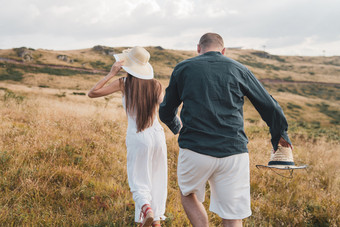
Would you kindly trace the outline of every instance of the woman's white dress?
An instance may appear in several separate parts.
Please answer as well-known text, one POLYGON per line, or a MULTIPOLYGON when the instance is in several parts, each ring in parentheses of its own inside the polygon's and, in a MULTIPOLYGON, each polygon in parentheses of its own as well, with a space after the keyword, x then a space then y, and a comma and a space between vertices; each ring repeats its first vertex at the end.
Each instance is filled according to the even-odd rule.
MULTIPOLYGON (((133 199, 135 202, 135 222, 141 222, 140 215, 141 207, 145 204, 150 204, 154 214, 154 220, 165 220, 165 215, 164 217, 167 195, 167 150, 163 126, 160 125, 156 114, 153 124, 149 127, 140 132, 137 133, 136 117, 129 114, 127 114, 128 120, 128 125, 126 137, 127 155, 127 170, 129 187, 133 195, 133 199)), ((123 105, 125 109, 125 99, 123 95, 123 105)))

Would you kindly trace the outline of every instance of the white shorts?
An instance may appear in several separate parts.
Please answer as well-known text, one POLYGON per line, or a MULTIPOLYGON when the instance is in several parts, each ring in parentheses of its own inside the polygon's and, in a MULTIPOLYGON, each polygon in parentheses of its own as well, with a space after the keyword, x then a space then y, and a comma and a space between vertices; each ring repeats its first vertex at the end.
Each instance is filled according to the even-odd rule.
POLYGON ((249 159, 248 153, 244 153, 230 156, 223 158, 217 158, 210 156, 197 153, 187 149, 180 148, 177 168, 178 182, 182 195, 187 196, 190 194, 195 193, 199 201, 203 203, 205 195, 206 183, 208 181, 210 185, 211 194, 210 201, 210 211, 214 212, 224 219, 242 219, 251 216, 250 199, 249 159))

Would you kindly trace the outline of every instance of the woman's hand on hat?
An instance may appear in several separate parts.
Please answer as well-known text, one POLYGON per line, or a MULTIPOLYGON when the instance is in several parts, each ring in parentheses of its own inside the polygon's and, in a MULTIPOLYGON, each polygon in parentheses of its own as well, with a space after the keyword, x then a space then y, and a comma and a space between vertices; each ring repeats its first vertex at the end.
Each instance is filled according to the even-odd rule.
POLYGON ((124 63, 124 60, 120 61, 118 61, 113 64, 111 68, 110 73, 111 74, 114 76, 115 75, 121 70, 124 63))

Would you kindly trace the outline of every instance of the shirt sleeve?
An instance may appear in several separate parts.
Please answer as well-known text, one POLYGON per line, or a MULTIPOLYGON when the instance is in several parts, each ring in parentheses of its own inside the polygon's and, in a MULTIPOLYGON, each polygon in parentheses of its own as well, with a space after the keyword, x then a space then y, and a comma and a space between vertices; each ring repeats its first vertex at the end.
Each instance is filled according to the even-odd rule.
POLYGON ((162 103, 160 104, 159 113, 160 120, 168 126, 171 131, 175 134, 179 133, 179 132, 181 128, 181 124, 179 119, 177 116, 178 108, 181 103, 179 96, 177 85, 177 81, 176 80, 174 71, 171 76, 170 80, 169 85, 166 89, 166 92, 162 103))
POLYGON ((268 126, 270 130, 271 136, 271 142, 274 150, 277 150, 280 137, 282 137, 290 144, 292 144, 288 136, 287 129, 288 131, 288 124, 285 116, 282 109, 278 103, 266 90, 262 85, 250 71, 248 71, 246 77, 246 82, 245 93, 246 95, 259 113, 268 126))

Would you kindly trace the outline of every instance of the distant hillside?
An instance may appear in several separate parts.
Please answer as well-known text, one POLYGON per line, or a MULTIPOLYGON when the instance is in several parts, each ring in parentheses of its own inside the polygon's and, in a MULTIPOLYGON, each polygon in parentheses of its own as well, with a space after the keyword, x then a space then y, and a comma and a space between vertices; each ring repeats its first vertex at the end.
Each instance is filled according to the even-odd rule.
MULTIPOLYGON (((106 72, 110 70, 111 66, 115 62, 113 55, 115 53, 120 53, 126 48, 122 47, 116 48, 100 46, 95 46, 95 47, 88 49, 64 51, 58 51, 39 49, 35 50, 30 48, 15 48, 7 50, 0 50, 0 61, 3 67, 4 62, 13 63, 19 63, 21 62, 33 66, 39 65, 48 67, 55 66, 71 67, 76 71, 81 71, 85 70, 89 71, 93 70, 97 70, 106 72)), ((155 73, 157 78, 168 78, 173 67, 179 62, 187 58, 194 56, 194 52, 184 51, 166 50, 161 47, 145 47, 150 52, 151 56, 150 61, 154 68, 155 73)))
MULTIPOLYGON (((231 49, 227 49, 226 56, 230 57, 244 64, 250 68, 258 78, 263 79, 263 78, 278 79, 288 81, 307 81, 336 83, 340 83, 340 56, 330 57, 313 57, 291 56, 282 56, 272 55, 266 52, 253 50, 231 49)), ((109 70, 114 61, 113 54, 120 52, 128 47, 116 47, 97 46, 88 49, 59 51, 40 49, 35 50, 31 48, 16 48, 5 50, 0 50, 0 62, 2 62, 2 68, 5 59, 10 59, 29 64, 38 64, 47 66, 51 65, 66 66, 85 69, 93 69, 107 71, 109 70)), ((159 46, 157 47, 145 47, 150 52, 151 56, 150 62, 154 67, 156 76, 160 78, 168 78, 174 66, 181 61, 196 55, 195 51, 187 51, 163 49, 159 46)))
MULTIPOLYGON (((114 61, 113 53, 120 53, 128 47, 110 47, 98 45, 88 49, 59 51, 40 49, 35 49, 23 47, 4 50, 0 50, 0 81, 10 81, 31 86, 76 89, 80 90, 84 89, 88 89, 89 84, 96 80, 92 75, 102 75, 107 73, 110 69, 114 61), (69 76, 68 84, 59 76, 69 76), (71 83, 72 79, 75 83, 71 83)), ((261 51, 237 49, 227 49, 225 55, 246 65, 263 84, 268 89, 275 92, 286 92, 303 96, 320 98, 326 100, 332 100, 338 103, 340 99, 340 56, 328 57, 277 56, 261 51)), ((152 54, 150 61, 154 68, 156 78, 167 80, 176 64, 186 59, 193 57, 197 55, 195 51, 186 51, 165 49, 159 46, 145 48, 152 54)))

